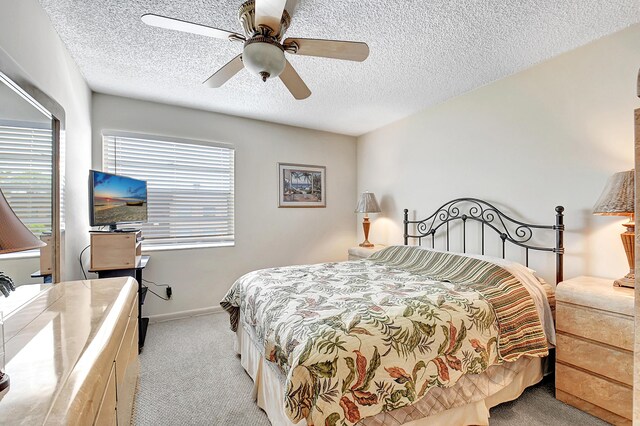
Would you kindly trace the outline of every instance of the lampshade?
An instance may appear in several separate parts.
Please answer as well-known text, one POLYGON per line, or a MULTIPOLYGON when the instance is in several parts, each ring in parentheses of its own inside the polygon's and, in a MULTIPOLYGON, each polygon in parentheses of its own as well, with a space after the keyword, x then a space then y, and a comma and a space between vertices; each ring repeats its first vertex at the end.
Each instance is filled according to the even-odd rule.
POLYGON ((16 252, 42 247, 47 245, 35 236, 22 222, 15 214, 0 189, 0 254, 16 252))
POLYGON ((593 214, 602 215, 614 215, 629 216, 634 214, 634 170, 615 173, 609 178, 603 191, 600 197, 596 203, 593 210, 593 214))
POLYGON ((377 213, 382 212, 375 197, 374 193, 366 191, 362 193, 356 208, 355 213, 377 213))

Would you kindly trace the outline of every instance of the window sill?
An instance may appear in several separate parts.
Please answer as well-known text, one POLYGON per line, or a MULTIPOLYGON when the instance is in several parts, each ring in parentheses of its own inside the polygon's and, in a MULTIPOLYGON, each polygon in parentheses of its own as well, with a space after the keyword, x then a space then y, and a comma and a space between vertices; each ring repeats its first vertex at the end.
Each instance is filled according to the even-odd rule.
POLYGON ((3 254, 0 255, 0 261, 6 260, 23 259, 36 258, 40 257, 40 250, 36 249, 34 250, 30 250, 22 252, 3 254))
POLYGON ((159 251, 167 251, 186 250, 197 249, 210 248, 227 247, 231 247, 235 246, 235 242, 230 241, 228 242, 213 242, 209 243, 187 244, 175 244, 157 245, 145 246, 143 241, 142 253, 147 253, 159 251))

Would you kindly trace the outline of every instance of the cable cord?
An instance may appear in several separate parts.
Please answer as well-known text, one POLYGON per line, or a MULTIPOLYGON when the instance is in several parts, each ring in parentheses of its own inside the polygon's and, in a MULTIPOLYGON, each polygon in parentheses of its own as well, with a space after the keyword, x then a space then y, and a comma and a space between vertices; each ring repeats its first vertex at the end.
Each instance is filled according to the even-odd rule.
MULTIPOLYGON (((145 286, 144 288, 146 288, 148 292, 152 293, 153 294, 159 298, 163 300, 168 301, 171 299, 167 298, 166 298, 151 290, 149 287, 145 286)), ((144 279, 143 281, 145 281, 144 279)))
POLYGON ((159 287, 170 287, 170 284, 159 284, 153 281, 149 280, 143 278, 142 280, 143 282, 152 284, 159 287))
POLYGON ((79 264, 85 280, 88 280, 87 275, 84 269, 82 257, 84 253, 90 246, 91 245, 88 245, 81 251, 78 260, 79 258, 79 264))

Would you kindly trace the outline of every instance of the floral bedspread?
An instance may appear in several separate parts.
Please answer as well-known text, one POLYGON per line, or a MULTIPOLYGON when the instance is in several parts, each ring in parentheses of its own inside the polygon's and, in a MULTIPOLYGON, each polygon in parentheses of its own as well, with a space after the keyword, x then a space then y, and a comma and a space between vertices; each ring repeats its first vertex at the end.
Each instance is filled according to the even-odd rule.
POLYGON ((460 255, 431 251, 414 247, 398 246, 382 250, 368 260, 266 269, 247 274, 236 281, 220 304, 230 313, 232 329, 242 326, 252 335, 266 359, 276 364, 286 377, 285 411, 295 424, 304 418, 309 425, 354 425, 363 418, 411 404, 422 398, 431 387, 450 387, 464 374, 479 374, 492 365, 515 360, 522 356, 546 356, 548 352, 545 336, 533 302, 526 289, 508 271, 494 264, 460 255))

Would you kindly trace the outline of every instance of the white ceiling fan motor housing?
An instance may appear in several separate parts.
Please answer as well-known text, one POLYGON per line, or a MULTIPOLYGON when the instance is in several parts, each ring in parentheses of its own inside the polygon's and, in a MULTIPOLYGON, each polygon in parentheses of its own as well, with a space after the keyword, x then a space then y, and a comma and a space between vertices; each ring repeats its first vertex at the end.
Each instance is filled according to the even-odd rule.
POLYGON ((280 75, 284 69, 286 64, 283 47, 275 39, 265 36, 259 35, 250 39, 245 42, 242 60, 245 67, 251 72, 260 76, 265 82, 267 78, 274 78, 280 75))

